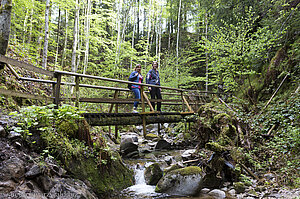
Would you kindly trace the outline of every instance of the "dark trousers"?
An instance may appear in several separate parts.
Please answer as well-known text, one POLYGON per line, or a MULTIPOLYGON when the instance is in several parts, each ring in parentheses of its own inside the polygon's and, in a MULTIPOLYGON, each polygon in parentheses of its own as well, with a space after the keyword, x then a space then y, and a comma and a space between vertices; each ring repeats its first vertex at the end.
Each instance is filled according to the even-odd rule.
MULTIPOLYGON (((156 99, 154 98, 158 99, 162 99, 160 88, 155 87, 151 87, 150 93, 151 99, 156 99)), ((161 102, 157 102, 157 111, 161 111, 161 102)), ((151 102, 151 104, 153 108, 154 110, 155 108, 155 102, 151 102)))

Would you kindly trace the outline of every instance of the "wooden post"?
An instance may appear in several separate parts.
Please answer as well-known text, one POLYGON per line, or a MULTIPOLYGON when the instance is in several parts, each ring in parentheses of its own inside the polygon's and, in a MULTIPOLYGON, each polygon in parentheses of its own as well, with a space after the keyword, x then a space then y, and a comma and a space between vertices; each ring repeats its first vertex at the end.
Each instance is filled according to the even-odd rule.
POLYGON ((54 82, 52 85, 52 96, 54 99, 53 100, 53 104, 55 104, 55 93, 56 85, 54 82))
MULTIPOLYGON (((114 97, 115 100, 118 96, 118 90, 115 90, 114 97)), ((115 104, 111 104, 109 111, 109 113, 111 113, 113 109, 113 105, 115 104)))
POLYGON ((160 135, 160 123, 158 123, 158 135, 160 135))
POLYGON ((183 91, 181 91, 182 105, 182 111, 185 112, 184 99, 183 91))
MULTIPOLYGON (((117 141, 118 135, 118 127, 116 124, 115 129, 115 138, 117 141)), ((115 104, 115 113, 118 113, 118 104, 115 104)), ((118 91, 116 91, 117 93, 116 94, 116 98, 118 95, 118 91)))
POLYGON ((154 109, 152 105, 145 92, 141 93, 143 94, 144 100, 145 98, 150 108, 150 111, 153 112, 154 112, 154 109))
MULTIPOLYGON (((146 116, 144 114, 142 115, 143 123, 143 136, 146 137, 146 116)), ((142 109, 142 113, 146 113, 145 112, 145 109, 144 98, 143 94, 141 96, 142 109)), ((141 87, 141 93, 143 93, 144 93, 144 89, 142 85, 141 87)))
MULTIPOLYGON (((109 109, 109 113, 112 113, 113 108, 114 104, 111 104, 110 108, 109 109)), ((118 96, 118 92, 119 91, 115 90, 114 97, 115 100, 118 96)), ((111 137, 111 126, 109 126, 109 137, 111 137)), ((115 132, 115 135, 117 135, 117 132, 115 132)), ((116 126, 115 125, 116 128, 115 129, 118 127, 116 126)), ((116 105, 117 107, 117 104, 116 105)))
POLYGON ((188 102, 184 96, 182 96, 184 102, 188 108, 190 112, 194 112, 193 111, 189 104, 188 103, 188 102))
POLYGON ((61 78, 62 75, 61 74, 57 74, 57 82, 55 86, 55 94, 54 92, 55 97, 55 101, 56 107, 57 108, 59 107, 60 99, 60 94, 61 78))
POLYGON ((78 107, 79 109, 79 76, 76 76, 75 79, 75 95, 76 99, 75 103, 75 107, 78 107))

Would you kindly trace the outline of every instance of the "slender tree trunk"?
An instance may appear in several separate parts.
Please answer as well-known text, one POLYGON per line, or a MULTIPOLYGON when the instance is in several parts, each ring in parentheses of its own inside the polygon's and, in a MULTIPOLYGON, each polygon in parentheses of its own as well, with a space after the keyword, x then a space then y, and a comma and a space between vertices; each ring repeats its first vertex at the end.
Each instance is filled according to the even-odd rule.
POLYGON ((72 68, 71 70, 72 72, 76 72, 76 57, 77 53, 76 53, 78 42, 78 26, 79 10, 79 2, 80 1, 76 0, 75 13, 74 23, 73 36, 73 40, 72 55, 72 59, 71 64, 72 68))
MULTIPOLYGON (((149 13, 148 17, 149 15, 148 22, 148 28, 147 43, 146 52, 146 56, 149 57, 149 52, 150 50, 149 51, 150 46, 149 48, 150 42, 150 37, 151 25, 151 21, 152 15, 151 17, 152 13, 152 0, 150 0, 149 9, 149 13)), ((146 59, 145 62, 145 68, 146 70, 147 61, 146 59)))
POLYGON ((115 66, 117 66, 117 64, 119 61, 119 54, 118 56, 120 41, 121 31, 120 33, 121 25, 121 19, 120 15, 121 17, 122 4, 122 0, 120 0, 118 8, 117 17, 117 21, 116 19, 117 25, 117 36, 116 51, 115 66))
POLYGON ((46 69, 47 63, 48 44, 49 28, 49 14, 50 4, 50 0, 46 0, 46 4, 45 19, 45 35, 44 42, 43 55, 42 64, 42 68, 46 69))
POLYGON ((158 60, 158 53, 159 43, 158 45, 159 40, 158 42, 159 36, 159 24, 160 26, 158 16, 157 14, 155 26, 156 34, 155 40, 156 38, 155 44, 155 48, 156 52, 155 57, 156 55, 156 60, 158 60))
MULTIPOLYGON (((205 53, 206 63, 206 84, 205 88, 206 92, 208 91, 208 56, 207 49, 205 53)), ((205 14, 205 37, 207 40, 208 36, 208 26, 207 15, 207 11, 205 14)), ((207 93, 205 94, 207 95, 207 93)))
POLYGON ((159 49, 158 54, 158 65, 161 66, 160 61, 161 47, 161 42, 162 28, 162 8, 163 8, 161 4, 160 20, 159 21, 159 47, 158 51, 159 49))
MULTIPOLYGON (((29 45, 31 43, 32 37, 33 23, 32 25, 34 11, 33 6, 31 10, 30 13, 30 20, 29 18, 30 23, 29 28, 30 26, 28 41, 29 45)), ((34 5, 35 1, 34 3, 34 0, 32 0, 32 5, 34 5)))
POLYGON ((82 35, 84 34, 83 31, 80 31, 80 19, 78 16, 77 21, 78 19, 77 25, 78 25, 77 29, 78 31, 77 38, 78 42, 77 53, 77 62, 75 70, 77 72, 79 67, 81 54, 82 40, 82 35), (80 35, 81 32, 81 37, 80 35))
POLYGON ((180 18, 181 14, 180 16, 181 10, 181 0, 179 2, 178 16, 177 21, 178 19, 177 35, 176 53, 176 71, 177 85, 178 87, 179 77, 178 67, 179 53, 179 42, 180 26, 180 18))
MULTIPOLYGON (((132 39, 132 49, 134 49, 134 43, 135 33, 135 29, 137 25, 135 19, 136 19, 135 14, 136 16, 136 8, 134 5, 133 11, 134 15, 133 20, 133 24, 132 39)), ((130 66, 130 70, 131 72, 133 67, 131 66, 133 65, 132 62, 132 58, 131 56, 130 66)), ((137 0, 136 3, 137 5, 137 0)), ((137 12, 138 14, 138 11, 137 12)))
POLYGON ((62 68, 64 65, 64 61, 66 54, 67 41, 68 37, 68 10, 65 10, 65 35, 63 49, 63 50, 62 56, 61 63, 62 68))
POLYGON ((23 33, 22 38, 22 44, 24 48, 26 34, 27 28, 27 21, 29 17, 28 14, 28 9, 26 9, 26 12, 24 21, 23 26, 23 30, 22 35, 23 33))
POLYGON ((139 27, 140 19, 140 0, 137 0, 138 7, 137 14, 137 18, 136 25, 137 23, 136 37, 136 41, 139 41, 140 25, 139 27))
POLYGON ((56 41, 57 41, 56 51, 55 58, 54 67, 56 67, 58 58, 59 47, 60 37, 60 33, 61 17, 61 9, 59 8, 58 24, 57 31, 57 37, 56 41))
POLYGON ((83 74, 85 74, 87 69, 88 64, 89 52, 89 45, 90 23, 91 7, 91 0, 87 0, 87 13, 86 18, 85 35, 85 50, 84 65, 84 69, 83 74))
MULTIPOLYGON (((10 0, 1 0, 0 3, 0 10, 1 8, 0 17, 0 54, 5 56, 8 45, 10 32, 11 19, 12 1, 10 0)), ((4 68, 4 64, 2 63, 0 63, 0 69, 2 69, 4 68)))

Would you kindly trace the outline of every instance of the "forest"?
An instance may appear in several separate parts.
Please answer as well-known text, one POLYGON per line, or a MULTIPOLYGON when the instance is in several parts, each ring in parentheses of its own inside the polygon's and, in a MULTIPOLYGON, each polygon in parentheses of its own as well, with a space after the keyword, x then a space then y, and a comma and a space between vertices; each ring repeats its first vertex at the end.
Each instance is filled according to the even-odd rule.
MULTIPOLYGON (((299 189, 300 181, 299 164, 300 134, 300 100, 299 95, 300 81, 300 14, 299 10, 300 0, 117 0, 0 0, 0 54, 50 71, 65 71, 87 75, 126 80, 137 64, 141 64, 144 78, 151 68, 153 60, 158 62, 161 85, 174 88, 210 92, 222 92, 222 96, 212 98, 210 102, 196 110, 198 119, 189 133, 187 148, 193 139, 197 141, 198 156, 203 148, 216 152, 229 147, 234 160, 251 169, 247 174, 254 178, 263 173, 274 173, 277 181, 265 181, 263 186, 284 187, 299 189), (228 128, 234 130, 238 136, 237 141, 222 134, 228 128), (210 143, 218 143, 217 150, 213 150, 210 143)), ((71 139, 75 130, 66 131, 73 128, 80 131, 86 127, 84 122, 78 122, 80 111, 74 107, 66 105, 52 113, 48 112, 53 106, 46 106, 43 102, 31 100, 23 101, 18 98, 8 97, 0 93, 0 126, 8 132, 12 128, 21 133, 24 141, 34 143, 31 129, 42 127, 41 136, 45 143, 38 153, 45 157, 55 157, 63 165, 74 170, 74 176, 78 175, 77 166, 88 167, 85 163, 79 163, 72 158, 88 153, 87 146, 76 139, 71 139), (6 115, 14 115, 19 119, 18 128, 3 121, 6 115), (67 136, 60 139, 53 131, 60 131, 67 136)), ((102 169, 115 168, 112 162, 119 158, 114 151, 109 149, 105 136, 111 128, 101 128, 91 131, 91 139, 98 142, 92 146, 90 157, 96 159, 96 165, 102 169), (93 131, 101 131, 102 137, 93 131)), ((0 89, 26 91, 33 94, 50 95, 50 90, 35 84, 22 84, 11 75, 4 63, 0 63, 0 89)), ((81 104, 80 110, 108 112, 109 105, 81 104)), ((90 182, 98 197, 107 196, 109 191, 95 191, 104 189, 98 185, 104 182, 90 182)), ((106 91, 85 91, 80 94, 92 97, 97 95, 110 96, 106 91)), ((171 134, 174 139, 182 132, 183 122, 173 126, 179 132, 171 134)), ((39 77, 20 69, 17 72, 28 78, 39 77)), ((109 189, 119 190, 127 185, 113 181, 117 186, 109 189)), ((73 95, 73 88, 62 91, 67 97, 73 95)), ((95 84, 85 77, 82 82, 88 84, 95 84)), ((133 131, 131 127, 124 127, 123 131, 133 131)), ((105 83, 105 86, 116 86, 116 83, 105 83)), ((63 81, 74 82, 72 77, 63 81)), ((120 137, 114 141, 120 144, 120 137)), ((125 173, 130 171, 119 169, 125 173)))

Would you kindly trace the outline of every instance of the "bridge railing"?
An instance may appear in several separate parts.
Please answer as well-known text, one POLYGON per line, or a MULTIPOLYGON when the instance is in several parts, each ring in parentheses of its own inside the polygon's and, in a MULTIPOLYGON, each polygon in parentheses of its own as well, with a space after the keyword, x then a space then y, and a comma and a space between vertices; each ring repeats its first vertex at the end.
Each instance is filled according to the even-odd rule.
MULTIPOLYGON (((115 104, 115 109, 118 109, 118 104, 132 104, 137 100, 133 98, 129 99, 124 99, 118 98, 119 92, 129 92, 130 90, 126 88, 101 86, 97 85, 83 84, 80 83, 83 78, 87 79, 118 83, 123 85, 132 84, 132 82, 116 79, 102 77, 82 74, 63 71, 55 70, 57 71, 50 71, 7 57, 0 55, 0 62, 6 63, 10 71, 15 75, 18 80, 35 82, 44 84, 48 84, 52 86, 52 96, 39 95, 19 92, 10 90, 0 89, 0 94, 30 99, 34 99, 45 100, 54 102, 58 107, 61 101, 71 100, 75 101, 75 105, 78 106, 80 102, 95 103, 106 103, 111 104, 108 112, 112 112, 113 107, 115 104), (80 87, 109 90, 114 91, 113 98, 88 98, 80 97, 80 87), (22 77, 18 75, 11 65, 36 73, 48 76, 51 80, 22 77), (64 85, 75 87, 75 97, 67 99, 61 96, 61 87, 64 85), (75 77, 74 83, 62 82, 62 76, 70 76, 75 77)), ((195 111, 199 104, 199 100, 203 95, 204 91, 190 91, 183 89, 161 86, 138 83, 133 83, 141 86, 141 99, 142 113, 146 112, 145 104, 149 106, 150 112, 155 112, 150 102, 160 102, 164 105, 168 105, 181 106, 182 112, 185 112, 185 108, 187 108, 189 114, 195 111), (147 95, 147 88, 150 86, 172 91, 173 92, 162 92, 163 98, 165 98, 160 100, 156 99, 149 99, 147 95), (164 96, 176 96, 181 99, 172 99, 164 96), (190 98, 194 98, 194 102, 192 102, 190 98)))
MULTIPOLYGON (((118 92, 124 91, 128 92, 130 89, 126 89, 117 87, 109 87, 90 85, 80 84, 80 79, 85 78, 97 80, 106 81, 123 84, 131 84, 134 82, 123 80, 115 79, 96 76, 82 74, 56 70, 54 73, 57 81, 54 92, 55 102, 58 106, 62 99, 60 96, 60 88, 62 84, 62 76, 71 76, 75 77, 75 83, 71 85, 75 86, 75 103, 77 107, 81 101, 82 102, 107 103, 113 104, 110 108, 110 113, 114 104, 121 104, 125 104, 132 103, 138 99, 122 99, 118 98, 118 92), (83 87, 99 89, 113 90, 115 91, 113 99, 93 98, 80 98, 80 94, 79 87, 83 87)), ((139 83, 136 82, 133 84, 141 86, 141 100, 137 101, 141 101, 142 113, 146 113, 145 104, 148 104, 151 113, 155 111, 150 102, 168 102, 168 105, 182 105, 182 111, 187 107, 189 113, 194 112, 187 99, 185 94, 186 90, 182 89, 175 88, 162 86, 139 83), (176 93, 161 93, 164 95, 176 95, 181 97, 181 100, 167 99, 149 99, 146 93, 147 87, 155 87, 160 88, 165 90, 169 90, 176 91, 176 93), (181 104, 177 103, 181 101, 181 104)))

